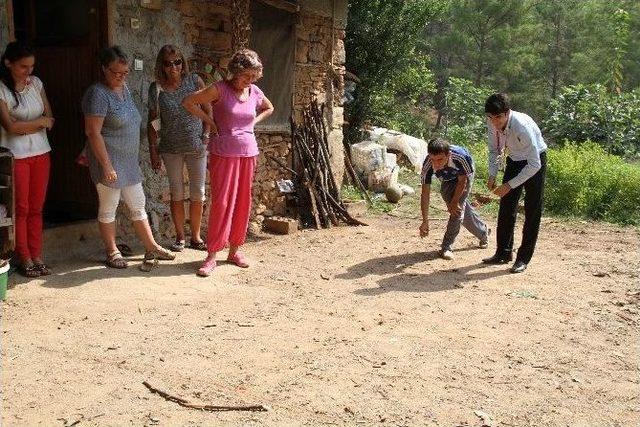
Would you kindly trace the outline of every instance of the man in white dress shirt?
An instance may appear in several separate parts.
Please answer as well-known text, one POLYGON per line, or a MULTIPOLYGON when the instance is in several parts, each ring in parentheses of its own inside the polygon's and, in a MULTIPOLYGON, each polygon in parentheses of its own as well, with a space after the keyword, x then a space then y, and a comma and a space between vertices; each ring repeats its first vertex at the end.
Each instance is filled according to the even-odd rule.
POLYGON ((518 204, 523 188, 525 192, 524 201, 525 218, 521 244, 517 252, 516 259, 510 270, 513 273, 520 273, 524 271, 532 258, 538 235, 542 211, 545 175, 546 175, 546 152, 547 148, 539 128, 531 117, 523 113, 512 110, 507 95, 502 93, 492 94, 486 101, 485 108, 488 125, 489 169, 488 188, 501 198, 498 216, 496 253, 491 257, 482 260, 488 264, 502 264, 511 262, 514 243, 514 230, 518 204), (501 186, 497 186, 495 181, 499 167, 501 155, 506 155, 506 166, 501 186))

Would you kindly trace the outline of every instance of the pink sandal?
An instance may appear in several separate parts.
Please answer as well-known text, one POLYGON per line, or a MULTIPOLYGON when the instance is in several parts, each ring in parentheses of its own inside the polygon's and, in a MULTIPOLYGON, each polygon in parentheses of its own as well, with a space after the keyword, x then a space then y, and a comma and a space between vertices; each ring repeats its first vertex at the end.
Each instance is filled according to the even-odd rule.
POLYGON ((207 258, 202 265, 198 270, 196 274, 199 276, 203 277, 207 277, 211 275, 216 266, 216 262, 215 258, 207 258))
POLYGON ((238 252, 237 251, 234 255, 227 258, 227 261, 234 264, 239 267, 243 268, 247 268, 250 266, 249 265, 246 259, 242 253, 238 252))

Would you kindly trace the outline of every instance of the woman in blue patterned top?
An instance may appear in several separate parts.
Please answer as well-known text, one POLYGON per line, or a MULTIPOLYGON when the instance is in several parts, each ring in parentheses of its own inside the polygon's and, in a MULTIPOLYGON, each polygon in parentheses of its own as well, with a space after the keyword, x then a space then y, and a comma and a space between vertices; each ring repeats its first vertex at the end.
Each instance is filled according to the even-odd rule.
MULTIPOLYGON (((208 250, 202 239, 200 233, 205 195, 205 183, 207 168, 207 148, 210 126, 188 112, 181 104, 185 97, 205 87, 204 82, 196 73, 190 73, 188 65, 179 49, 172 45, 164 45, 157 55, 155 72, 156 80, 149 86, 147 131, 152 168, 158 172, 164 162, 169 182, 171 201, 171 213, 176 232, 175 242, 169 248, 177 253, 185 248, 184 174, 183 170, 186 163, 189 183, 189 221, 191 233, 190 247, 200 250, 208 250)), ((205 112, 210 115, 211 104, 201 105, 205 112)))
POLYGON ((148 222, 145 207, 145 197, 142 186, 142 175, 138 160, 141 118, 126 83, 129 67, 127 57, 118 46, 102 49, 99 55, 104 79, 88 88, 82 100, 82 109, 85 116, 85 132, 88 139, 90 149, 87 153, 91 176, 96 186, 99 202, 98 223, 107 254, 106 265, 113 268, 125 268, 129 265, 117 248, 115 239, 116 233, 115 216, 121 195, 129 209, 134 228, 146 251, 141 269, 149 271, 157 259, 172 260, 175 256, 158 245, 155 241, 148 222))

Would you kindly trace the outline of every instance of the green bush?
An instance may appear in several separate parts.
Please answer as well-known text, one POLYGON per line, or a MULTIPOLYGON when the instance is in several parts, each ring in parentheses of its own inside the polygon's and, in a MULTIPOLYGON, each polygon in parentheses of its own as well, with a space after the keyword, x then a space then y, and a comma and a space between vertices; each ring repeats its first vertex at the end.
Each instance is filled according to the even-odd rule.
POLYGON ((475 181, 480 184, 474 185, 476 190, 484 188, 484 183, 488 177, 488 146, 486 141, 465 146, 471 154, 475 165, 475 181))
POLYGON ((572 142, 566 142, 562 148, 549 150, 547 176, 545 188, 545 212, 551 213, 576 216, 625 224, 640 225, 640 167, 627 163, 619 157, 609 154, 599 145, 590 141, 578 145, 572 142))

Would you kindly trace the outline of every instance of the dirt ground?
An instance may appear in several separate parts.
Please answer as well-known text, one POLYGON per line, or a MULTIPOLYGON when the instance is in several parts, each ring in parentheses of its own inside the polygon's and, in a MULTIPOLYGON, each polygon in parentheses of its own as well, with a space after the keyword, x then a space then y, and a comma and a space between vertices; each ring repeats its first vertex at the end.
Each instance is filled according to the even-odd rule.
POLYGON ((455 261, 438 260, 436 251, 445 223, 433 220, 431 237, 417 238, 418 219, 384 215, 366 218, 369 227, 345 227, 280 236, 260 235, 247 244, 245 252, 253 263, 247 271, 221 263, 213 276, 204 280, 193 275, 203 254, 190 250, 146 274, 133 267, 119 272, 98 264, 99 248, 94 241, 63 248, 53 261, 56 275, 28 282, 12 275, 8 299, 2 306, 2 424, 6 426, 124 426, 128 425, 193 426, 376 425, 403 426, 636 426, 640 424, 639 347, 639 237, 637 229, 544 218, 538 249, 526 274, 510 275, 505 266, 482 266, 480 259, 491 254, 495 242, 486 250, 476 249, 477 242, 465 230, 460 234, 455 261), (206 412, 185 408, 148 391, 142 381, 193 402, 216 405, 268 405, 268 412, 206 412))

